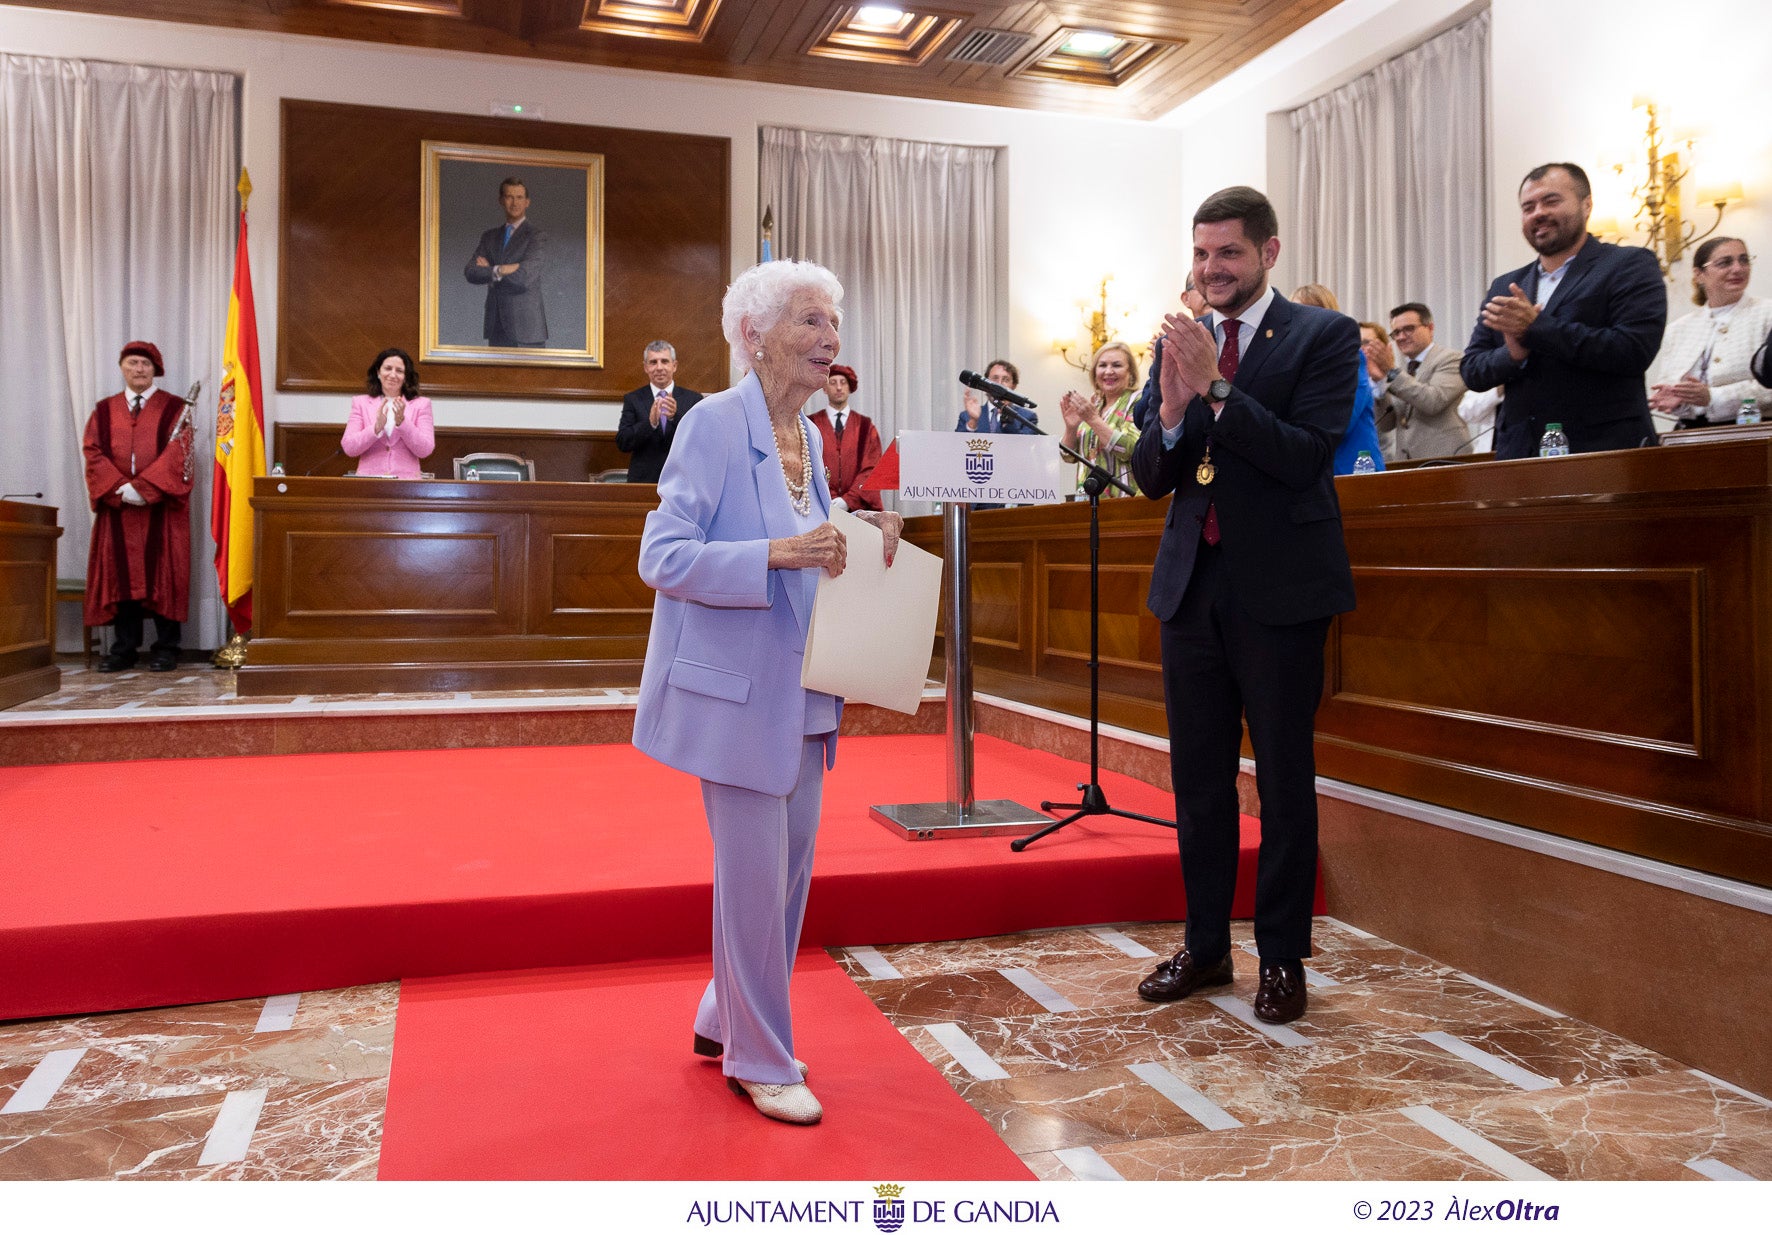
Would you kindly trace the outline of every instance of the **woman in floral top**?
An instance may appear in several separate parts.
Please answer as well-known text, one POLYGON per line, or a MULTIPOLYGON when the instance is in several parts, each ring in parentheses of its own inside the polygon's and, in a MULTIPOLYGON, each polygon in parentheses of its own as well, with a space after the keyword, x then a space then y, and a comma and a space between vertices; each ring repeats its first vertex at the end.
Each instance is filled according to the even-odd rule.
MULTIPOLYGON (((1095 354, 1090 371, 1094 397, 1068 391, 1060 401, 1065 430, 1061 443, 1106 470, 1136 493, 1130 466, 1133 450, 1140 436, 1131 413, 1140 388, 1137 360, 1125 344, 1117 341, 1104 344, 1095 354)), ((1110 486, 1102 489, 1102 497, 1125 496, 1119 489, 1110 486)), ((1079 492, 1089 470, 1079 465, 1077 479, 1079 492)))

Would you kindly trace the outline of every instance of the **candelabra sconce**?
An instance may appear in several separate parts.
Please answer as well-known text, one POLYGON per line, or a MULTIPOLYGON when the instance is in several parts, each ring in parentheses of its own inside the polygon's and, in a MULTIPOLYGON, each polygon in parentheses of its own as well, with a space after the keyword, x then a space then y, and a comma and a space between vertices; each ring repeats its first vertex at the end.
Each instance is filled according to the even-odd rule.
MULTIPOLYGON (((1124 322, 1133 316, 1133 309, 1124 309, 1116 314, 1110 311, 1107 288, 1114 276, 1104 276, 1098 290, 1097 302, 1093 308, 1085 304, 1084 328, 1087 334, 1087 344, 1080 338, 1071 341, 1056 340, 1053 347, 1069 365, 1087 373, 1097 351, 1116 334, 1108 328, 1111 321, 1124 322)), ((1134 353, 1142 360, 1148 347, 1133 343, 1134 353)))
MULTIPOLYGON (((1644 181, 1631 187, 1631 195, 1637 206, 1634 215, 1634 230, 1622 238, 1654 250, 1664 277, 1686 250, 1717 231, 1728 205, 1744 199, 1739 182, 1700 189, 1697 194, 1698 204, 1713 206, 1717 213, 1707 229, 1699 233, 1696 223, 1683 219, 1681 208, 1681 186, 1691 172, 1692 139, 1673 141, 1662 130, 1655 102, 1638 98, 1635 109, 1646 111, 1646 158, 1644 181)), ((1626 165, 1616 164, 1613 171, 1625 175, 1626 165)))

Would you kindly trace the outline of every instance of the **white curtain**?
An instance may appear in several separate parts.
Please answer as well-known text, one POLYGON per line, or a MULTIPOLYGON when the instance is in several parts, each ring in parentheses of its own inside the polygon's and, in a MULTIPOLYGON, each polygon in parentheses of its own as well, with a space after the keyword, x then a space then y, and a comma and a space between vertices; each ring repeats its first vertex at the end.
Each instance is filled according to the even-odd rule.
POLYGON ((1489 15, 1487 11, 1289 114, 1295 143, 1293 198, 1298 221, 1286 230, 1296 237, 1296 282, 1319 282, 1333 289, 1347 314, 1388 326, 1388 310, 1408 300, 1426 303, 1434 313, 1439 344, 1462 349, 1489 279, 1486 238, 1489 232, 1488 120, 1489 15))
MULTIPOLYGON (((121 388, 117 353, 132 338, 156 342, 167 362, 160 387, 182 397, 195 380, 205 384, 197 409, 191 607, 184 640, 187 648, 219 646, 222 626, 208 525, 216 392, 231 274, 238 164, 238 78, 230 74, 0 54, 0 363, 7 389, 0 411, 0 492, 42 492, 60 510, 59 576, 84 578, 91 523, 81 452, 83 425, 98 399, 121 388)), ((64 611, 62 645, 78 649, 78 622, 64 611)))
MULTIPOLYGON (((831 269, 844 286, 841 360, 856 369, 860 386, 851 406, 874 419, 886 444, 901 430, 951 430, 961 406, 957 375, 964 368, 982 369, 992 351, 1003 293, 996 262, 996 149, 766 127, 761 130, 760 207, 774 207, 777 256, 817 261, 831 269)), ((927 504, 904 503, 906 514, 927 504)))

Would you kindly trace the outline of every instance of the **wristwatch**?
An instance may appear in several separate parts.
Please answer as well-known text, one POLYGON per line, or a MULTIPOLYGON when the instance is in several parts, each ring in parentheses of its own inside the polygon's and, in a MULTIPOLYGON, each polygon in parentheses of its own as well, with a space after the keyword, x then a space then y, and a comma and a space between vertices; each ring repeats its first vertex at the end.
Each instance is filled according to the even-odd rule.
POLYGON ((1215 403, 1225 401, 1233 391, 1231 383, 1219 377, 1210 384, 1207 394, 1207 401, 1215 403))

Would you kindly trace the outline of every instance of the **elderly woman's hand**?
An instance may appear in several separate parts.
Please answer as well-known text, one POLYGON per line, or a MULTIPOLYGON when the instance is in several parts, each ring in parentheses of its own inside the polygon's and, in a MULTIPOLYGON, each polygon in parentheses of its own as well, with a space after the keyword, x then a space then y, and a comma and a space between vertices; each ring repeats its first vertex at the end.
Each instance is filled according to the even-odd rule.
POLYGON ((892 565, 901 536, 903 524, 903 516, 897 512, 855 511, 856 517, 879 529, 883 536, 884 561, 888 568, 892 565))
POLYGON ((792 537, 771 540, 769 544, 768 569, 802 569, 816 567, 824 568, 832 577, 840 576, 846 565, 846 539, 833 524, 826 522, 806 533, 792 537))

